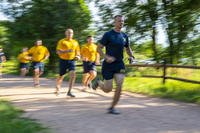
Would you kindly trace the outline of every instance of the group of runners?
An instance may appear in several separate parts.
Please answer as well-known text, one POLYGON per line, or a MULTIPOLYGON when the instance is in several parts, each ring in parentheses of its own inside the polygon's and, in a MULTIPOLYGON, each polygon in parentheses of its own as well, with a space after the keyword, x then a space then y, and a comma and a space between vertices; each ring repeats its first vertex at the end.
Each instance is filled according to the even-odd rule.
MULTIPOLYGON (((66 73, 70 74, 69 75, 69 86, 67 96, 74 97, 76 96, 71 92, 76 78, 76 60, 83 60, 83 76, 82 80, 83 86, 83 90, 87 88, 91 88, 95 90, 99 88, 107 93, 113 91, 113 80, 115 80, 116 86, 114 96, 111 105, 108 109, 108 113, 113 114, 121 114, 115 108, 115 107, 119 100, 125 75, 125 65, 123 61, 123 53, 124 49, 125 49, 129 57, 130 62, 134 60, 134 56, 129 44, 129 38, 125 33, 121 31, 124 23, 124 19, 122 15, 118 15, 114 17, 114 28, 104 34, 100 41, 98 45, 94 44, 94 40, 93 36, 87 36, 87 43, 80 48, 77 40, 73 39, 73 29, 67 29, 65 32, 65 37, 57 42, 56 52, 59 58, 59 75, 56 81, 55 94, 58 95, 64 78, 66 73), (103 80, 97 79, 93 81, 97 75, 96 69, 96 65, 100 64, 100 57, 104 59, 102 65, 102 73, 103 80), (105 46, 105 52, 102 51, 105 46)), ((28 64, 31 60, 34 70, 34 86, 37 87, 40 85, 39 77, 44 71, 44 61, 48 59, 50 55, 49 51, 46 47, 42 45, 42 40, 37 40, 32 48, 23 48, 21 52, 18 57, 20 64, 21 76, 25 76, 28 71, 28 64)))

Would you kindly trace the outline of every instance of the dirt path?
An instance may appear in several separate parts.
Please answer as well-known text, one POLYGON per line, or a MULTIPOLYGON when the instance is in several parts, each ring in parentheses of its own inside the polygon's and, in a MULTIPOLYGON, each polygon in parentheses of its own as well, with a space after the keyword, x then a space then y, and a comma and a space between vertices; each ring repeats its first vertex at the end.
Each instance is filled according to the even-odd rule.
POLYGON ((36 88, 32 87, 32 78, 22 78, 10 76, 7 76, 0 80, 0 99, 9 99, 16 105, 20 107, 26 111, 26 116, 36 119, 45 125, 50 127, 53 133, 200 133, 200 105, 182 103, 169 100, 155 98, 151 98, 140 95, 126 93, 124 92, 117 107, 123 114, 115 115, 106 114, 106 110, 111 102, 112 94, 106 94, 99 91, 94 92, 90 90, 87 92, 80 92, 80 85, 76 85, 73 91, 77 98, 70 98, 65 95, 67 83, 64 84, 61 95, 57 96, 53 95, 55 83, 56 81, 42 78, 42 83, 40 88, 36 88))

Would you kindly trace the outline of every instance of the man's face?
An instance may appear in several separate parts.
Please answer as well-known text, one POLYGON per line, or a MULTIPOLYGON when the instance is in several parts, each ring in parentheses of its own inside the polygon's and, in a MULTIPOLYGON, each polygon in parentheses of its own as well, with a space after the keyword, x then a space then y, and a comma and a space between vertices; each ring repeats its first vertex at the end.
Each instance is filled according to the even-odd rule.
POLYGON ((124 18, 120 16, 115 18, 115 24, 114 22, 115 27, 121 29, 123 27, 124 23, 124 18))
POLYGON ((42 40, 37 40, 36 43, 37 46, 42 45, 42 40))
POLYGON ((73 37, 73 30, 71 29, 67 29, 69 30, 66 30, 65 34, 68 39, 72 39, 73 37))
POLYGON ((88 43, 93 43, 94 38, 92 37, 88 37, 87 40, 88 43))
POLYGON ((23 48, 22 51, 24 52, 28 51, 28 48, 23 48))

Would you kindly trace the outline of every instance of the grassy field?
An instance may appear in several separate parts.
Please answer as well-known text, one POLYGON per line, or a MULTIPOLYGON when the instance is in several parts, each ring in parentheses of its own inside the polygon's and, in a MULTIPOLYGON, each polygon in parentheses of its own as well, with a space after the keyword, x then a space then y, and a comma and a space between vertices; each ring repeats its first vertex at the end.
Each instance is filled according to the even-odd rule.
POLYGON ((10 103, 6 101, 0 101, 0 133, 49 133, 48 129, 47 128, 42 126, 42 125, 38 123, 34 120, 28 118, 22 117, 23 113, 23 111, 15 107, 10 103))
POLYGON ((144 94, 152 96, 160 97, 164 98, 168 98, 181 101, 188 102, 196 103, 200 104, 200 85, 196 84, 187 83, 178 81, 171 80, 167 80, 166 84, 162 84, 162 80, 160 79, 139 78, 134 78, 128 77, 125 79, 124 86, 124 90, 136 93, 144 94))

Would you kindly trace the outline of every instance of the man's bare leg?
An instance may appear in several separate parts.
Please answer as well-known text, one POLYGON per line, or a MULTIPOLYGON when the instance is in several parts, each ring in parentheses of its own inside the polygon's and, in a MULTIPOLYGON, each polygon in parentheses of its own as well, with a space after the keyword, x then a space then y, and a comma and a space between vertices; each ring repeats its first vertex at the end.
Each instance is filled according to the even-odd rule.
POLYGON ((97 72, 92 70, 92 71, 89 72, 89 76, 87 80, 86 85, 90 87, 91 88, 91 86, 90 86, 92 81, 93 80, 94 80, 97 74, 97 72))
POLYGON ((76 97, 72 94, 71 95, 71 90, 74 84, 76 78, 76 74, 74 70, 72 71, 70 71, 69 74, 70 79, 69 80, 69 89, 67 95, 72 97, 76 97))
POLYGON ((34 79, 33 77, 34 82, 34 86, 37 87, 38 87, 40 83, 39 82, 39 77, 40 73, 39 75, 39 69, 35 69, 34 72, 34 79))
POLYGON ((64 77, 64 75, 60 76, 59 75, 56 81, 56 87, 55 94, 58 94, 62 84, 64 77))
POLYGON ((111 80, 98 81, 99 86, 101 90, 102 90, 106 93, 108 93, 112 91, 113 87, 113 79, 109 79, 111 80))
POLYGON ((113 101, 111 105, 111 109, 112 107, 113 109, 118 102, 120 98, 122 87, 124 80, 124 76, 125 78, 124 74, 115 74, 114 77, 116 84, 116 88, 115 93, 113 99, 113 101))
POLYGON ((90 75, 88 74, 90 73, 84 73, 83 75, 82 82, 83 85, 85 90, 87 87, 87 82, 90 75))

